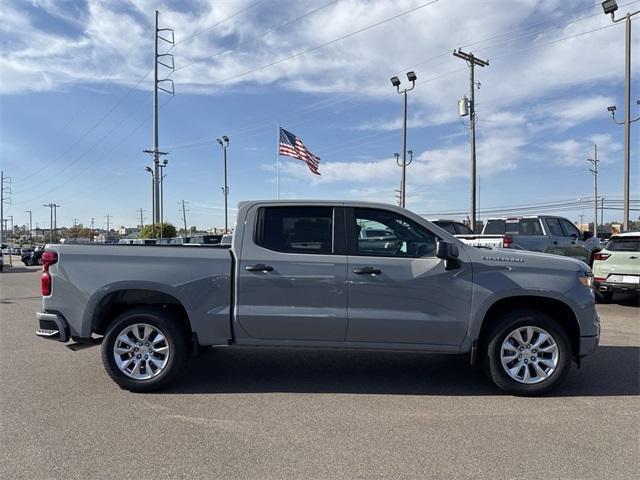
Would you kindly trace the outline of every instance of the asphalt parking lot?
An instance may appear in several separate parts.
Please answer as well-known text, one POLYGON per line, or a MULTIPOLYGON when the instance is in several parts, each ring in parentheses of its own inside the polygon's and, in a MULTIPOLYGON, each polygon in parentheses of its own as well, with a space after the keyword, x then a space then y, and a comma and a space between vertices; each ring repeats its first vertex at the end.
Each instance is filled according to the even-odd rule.
POLYGON ((640 309, 637 298, 620 297, 617 304, 599 306, 602 324, 602 347, 579 368, 573 368, 564 386, 546 398, 520 398, 503 395, 462 357, 364 352, 260 349, 218 349, 207 352, 193 361, 181 382, 163 393, 135 394, 120 390, 102 369, 98 347, 73 353, 61 344, 36 338, 34 313, 40 305, 38 268, 22 266, 14 257, 14 266, 0 275, 0 476, 5 479, 28 478, 146 478, 257 478, 392 478, 512 478, 565 479, 640 478, 640 309))

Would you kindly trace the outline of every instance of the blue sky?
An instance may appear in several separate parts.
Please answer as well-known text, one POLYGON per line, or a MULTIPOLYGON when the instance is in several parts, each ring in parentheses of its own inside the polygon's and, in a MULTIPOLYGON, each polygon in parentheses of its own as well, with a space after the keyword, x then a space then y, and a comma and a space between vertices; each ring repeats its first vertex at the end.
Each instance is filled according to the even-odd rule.
MULTIPOLYGON (((26 210, 33 210, 34 222, 48 226, 48 210, 42 203, 60 203, 58 224, 70 225, 75 217, 83 224, 103 225, 109 213, 113 225, 135 225, 140 207, 150 219, 150 178, 143 168, 151 162, 141 150, 152 147, 151 104, 154 9, 159 9, 161 26, 175 29, 175 97, 160 93, 160 148, 170 152, 165 187, 165 218, 179 225, 178 201, 189 201, 188 224, 206 228, 222 225, 222 154, 215 137, 228 134, 230 202, 275 197, 276 127, 278 123, 301 137, 309 149, 322 158, 319 177, 312 175, 301 162, 281 157, 281 194, 282 198, 363 199, 392 203, 401 176, 392 154, 401 150, 401 99, 388 80, 393 75, 415 69, 419 82, 409 98, 408 147, 415 152, 414 162, 408 169, 407 208, 434 217, 468 209, 469 158, 468 127, 457 115, 457 100, 468 92, 468 71, 465 64, 450 53, 459 46, 491 62, 489 67, 475 70, 481 88, 476 91, 480 208, 582 198, 592 196, 588 159, 596 142, 600 152, 600 190, 606 198, 622 198, 623 128, 612 124, 605 107, 615 104, 622 115, 624 31, 602 13, 599 1, 440 0, 428 5, 426 0, 184 1, 113 0, 109 1, 2 0, 0 84, 1 168, 14 180, 8 212, 18 225, 27 222, 26 210), (414 8, 412 12, 376 26, 371 26, 414 8)), ((632 197, 638 195, 638 125, 634 124, 632 135, 632 197)), ((591 208, 562 213, 572 219, 590 218, 591 208)), ((639 8, 640 2, 620 2, 622 11, 639 8)), ((638 93, 638 68, 633 65, 633 92, 638 93)), ((635 31, 633 49, 640 52, 640 35, 635 31)), ((622 218, 620 212, 609 211, 604 219, 622 218)))

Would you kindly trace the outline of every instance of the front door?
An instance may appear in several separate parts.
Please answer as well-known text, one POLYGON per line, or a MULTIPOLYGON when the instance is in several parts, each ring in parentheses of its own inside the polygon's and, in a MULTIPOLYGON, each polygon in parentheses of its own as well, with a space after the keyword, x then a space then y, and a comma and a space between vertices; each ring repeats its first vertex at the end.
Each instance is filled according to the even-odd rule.
POLYGON ((237 320, 240 331, 235 331, 240 344, 243 337, 259 340, 322 341, 344 341, 347 327, 347 262, 343 243, 335 238, 344 238, 342 209, 323 206, 274 206, 261 207, 248 213, 238 269, 237 296, 237 320))
MULTIPOLYGON (((452 270, 445 270, 444 261, 435 256, 438 237, 425 226, 391 210, 365 208, 346 209, 348 257, 349 299, 349 325, 346 339, 351 342, 446 345, 460 345, 466 333, 471 309, 472 281, 472 271, 467 259, 461 258, 460 267, 452 270)), ((460 254, 464 257, 464 250, 460 248, 460 254)))

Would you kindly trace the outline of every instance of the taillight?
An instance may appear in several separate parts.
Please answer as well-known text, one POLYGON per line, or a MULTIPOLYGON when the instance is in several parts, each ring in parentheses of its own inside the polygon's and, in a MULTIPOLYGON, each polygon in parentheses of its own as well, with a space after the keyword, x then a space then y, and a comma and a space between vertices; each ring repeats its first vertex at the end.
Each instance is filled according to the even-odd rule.
POLYGON ((503 238, 503 248, 508 248, 512 245, 513 241, 513 239, 511 236, 507 235, 506 234, 503 238))
POLYGON ((603 261, 608 259, 611 255, 606 253, 595 253, 593 257, 595 259, 593 260, 598 260, 603 261))
POLYGON ((51 278, 48 272, 44 272, 41 277, 41 288, 42 294, 43 296, 47 296, 51 295, 51 278))
POLYGON ((606 278, 598 277, 596 277, 595 276, 594 281, 598 283, 602 283, 606 281, 606 278))
POLYGON ((52 287, 52 281, 51 277, 49 273, 49 267, 54 264, 58 262, 58 256, 56 252, 45 251, 42 255, 43 273, 41 277, 41 291, 43 296, 47 296, 51 295, 52 287))
POLYGON ((58 256, 56 252, 45 251, 42 255, 43 272, 48 272, 50 266, 58 262, 58 256))

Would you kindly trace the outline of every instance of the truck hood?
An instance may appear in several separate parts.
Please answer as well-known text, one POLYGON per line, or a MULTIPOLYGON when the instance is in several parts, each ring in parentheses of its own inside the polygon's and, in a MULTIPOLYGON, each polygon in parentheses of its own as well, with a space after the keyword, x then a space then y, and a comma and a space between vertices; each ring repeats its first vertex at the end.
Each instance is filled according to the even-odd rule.
POLYGON ((589 266, 579 260, 565 256, 519 250, 501 249, 488 250, 476 249, 474 259, 479 263, 489 266, 501 265, 519 269, 534 268, 538 269, 545 268, 558 271, 579 272, 579 271, 590 272, 589 266))

